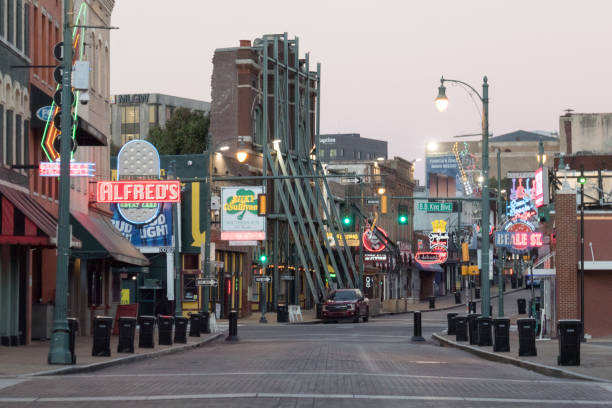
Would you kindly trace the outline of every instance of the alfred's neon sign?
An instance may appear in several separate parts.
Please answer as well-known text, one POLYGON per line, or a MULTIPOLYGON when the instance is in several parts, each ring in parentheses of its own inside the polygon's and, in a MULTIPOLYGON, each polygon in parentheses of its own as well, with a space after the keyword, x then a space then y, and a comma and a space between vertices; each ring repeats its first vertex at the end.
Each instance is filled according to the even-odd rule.
POLYGON ((442 251, 421 252, 417 252, 415 255, 415 258, 419 263, 424 264, 439 264, 443 263, 447 260, 448 254, 447 250, 442 251))
POLYGON ((155 180, 139 180, 137 181, 106 181, 97 183, 97 201, 100 203, 149 203, 176 202, 180 202, 180 181, 176 180, 165 180, 161 181, 155 180))

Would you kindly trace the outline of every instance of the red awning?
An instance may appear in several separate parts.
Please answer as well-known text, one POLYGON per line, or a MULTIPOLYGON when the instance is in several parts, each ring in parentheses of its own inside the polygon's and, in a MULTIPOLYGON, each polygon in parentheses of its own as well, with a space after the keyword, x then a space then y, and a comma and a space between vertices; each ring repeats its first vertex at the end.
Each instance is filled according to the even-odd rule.
MULTIPOLYGON (((4 244, 13 245, 49 246, 55 244, 55 240, 57 228, 57 220, 32 198, 28 194, 0 184, 0 218, 1 222, 0 233, 0 243, 4 244)), ((71 247, 80 247, 81 243, 78 239, 72 238, 71 247)))
MULTIPOLYGON (((149 260, 135 247, 126 239, 122 235, 112 224, 111 218, 90 210, 88 215, 77 211, 72 211, 71 214, 74 218, 108 254, 112 258, 120 262, 140 266, 146 266, 150 264, 149 260)), ((83 251, 71 251, 76 256, 81 253, 86 257, 88 251, 95 250, 95 248, 89 248, 85 245, 83 251)), ((87 244, 88 240, 84 237, 79 236, 87 244)), ((88 246, 92 246, 90 242, 88 246)))

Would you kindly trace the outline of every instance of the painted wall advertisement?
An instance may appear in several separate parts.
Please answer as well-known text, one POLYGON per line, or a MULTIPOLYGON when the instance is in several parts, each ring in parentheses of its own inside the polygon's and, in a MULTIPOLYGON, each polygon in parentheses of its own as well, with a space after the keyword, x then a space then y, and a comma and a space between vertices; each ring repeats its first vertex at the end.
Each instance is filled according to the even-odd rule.
POLYGON ((265 229, 266 225, 266 217, 262 217, 258 216, 258 195, 264 193, 264 186, 235 186, 233 187, 221 187, 221 240, 244 241, 265 240, 266 233, 265 229))

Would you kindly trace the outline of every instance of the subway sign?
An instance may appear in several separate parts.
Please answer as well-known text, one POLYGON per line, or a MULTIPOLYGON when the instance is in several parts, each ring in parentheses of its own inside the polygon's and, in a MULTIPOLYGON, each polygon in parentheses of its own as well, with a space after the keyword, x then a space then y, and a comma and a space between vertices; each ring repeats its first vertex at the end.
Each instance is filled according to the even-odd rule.
POLYGON ((176 202, 180 202, 180 181, 176 180, 136 180, 132 181, 105 181, 97 183, 97 202, 102 203, 149 203, 176 202))

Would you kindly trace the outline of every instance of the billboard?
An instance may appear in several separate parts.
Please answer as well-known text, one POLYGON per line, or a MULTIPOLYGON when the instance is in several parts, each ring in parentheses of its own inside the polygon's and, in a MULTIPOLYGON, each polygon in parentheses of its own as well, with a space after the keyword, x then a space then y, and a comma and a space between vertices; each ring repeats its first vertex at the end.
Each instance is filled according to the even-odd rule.
POLYGON ((221 240, 241 241, 250 240, 265 240, 266 217, 260 217, 258 214, 258 194, 264 194, 264 190, 263 186, 233 186, 233 187, 221 187, 221 240))
MULTIPOLYGON (((135 224, 130 222, 124 218, 119 210, 119 204, 111 204, 111 209, 113 212, 112 222, 115 228, 128 240, 136 247, 140 249, 149 248, 169 247, 173 246, 172 233, 173 235, 172 212, 172 203, 162 203, 160 212, 154 219, 148 223, 144 224, 135 224)), ((152 251, 142 251, 146 253, 152 251)))

